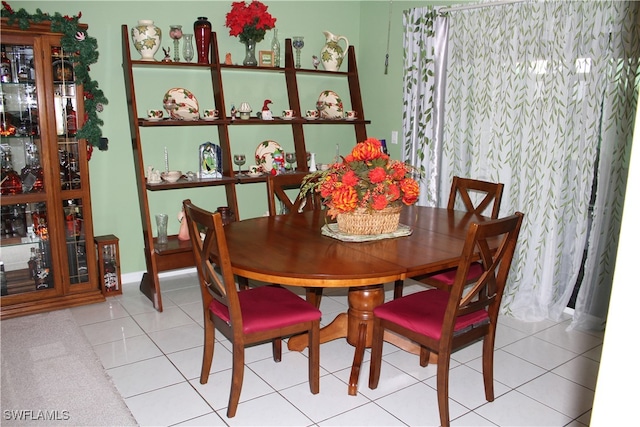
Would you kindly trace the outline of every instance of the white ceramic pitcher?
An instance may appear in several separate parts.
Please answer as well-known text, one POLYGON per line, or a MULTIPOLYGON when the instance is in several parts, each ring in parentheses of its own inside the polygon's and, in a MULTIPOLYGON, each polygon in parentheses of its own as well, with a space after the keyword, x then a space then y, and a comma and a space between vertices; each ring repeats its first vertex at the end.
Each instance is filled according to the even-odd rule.
POLYGON ((349 43, 346 37, 338 35, 335 35, 328 31, 324 31, 326 42, 324 46, 321 50, 321 61, 325 70, 330 71, 338 71, 343 61, 345 54, 348 49, 349 43), (340 40, 345 40, 346 46, 344 49, 338 44, 340 40))

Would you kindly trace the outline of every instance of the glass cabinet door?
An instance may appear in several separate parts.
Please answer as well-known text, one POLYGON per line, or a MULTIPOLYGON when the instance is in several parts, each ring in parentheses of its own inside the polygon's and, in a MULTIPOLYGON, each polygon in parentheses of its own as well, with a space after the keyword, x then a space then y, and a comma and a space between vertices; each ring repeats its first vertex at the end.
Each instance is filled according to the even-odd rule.
POLYGON ((1 202, 0 238, 2 243, 1 261, 4 271, 2 275, 2 296, 31 292, 44 292, 54 288, 54 266, 50 236, 49 199, 47 193, 49 184, 42 164, 43 142, 40 130, 38 96, 34 58, 34 46, 30 44, 1 44, 0 106, 0 153, 2 182, 0 186, 1 202))
MULTIPOLYGON (((84 213, 86 200, 82 197, 83 183, 82 175, 88 172, 81 169, 85 163, 81 161, 80 142, 76 137, 79 114, 77 102, 78 88, 75 81, 74 70, 68 54, 59 46, 51 46, 51 63, 54 93, 55 131, 57 138, 59 184, 62 196, 62 215, 64 219, 66 254, 66 259, 69 275, 69 282, 72 286, 88 282, 89 278, 88 257, 95 261, 93 253, 89 254, 87 250, 87 236, 85 230, 84 213)), ((92 236, 90 240, 92 251, 93 245, 92 236)))

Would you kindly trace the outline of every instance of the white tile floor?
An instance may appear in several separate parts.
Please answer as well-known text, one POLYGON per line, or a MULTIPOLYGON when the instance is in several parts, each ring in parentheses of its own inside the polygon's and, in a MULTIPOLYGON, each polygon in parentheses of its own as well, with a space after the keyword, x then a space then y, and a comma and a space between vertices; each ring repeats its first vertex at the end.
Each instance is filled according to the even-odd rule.
MULTIPOLYGON (((123 295, 109 298, 107 302, 71 309, 139 424, 143 426, 196 425, 209 426, 432 426, 439 424, 435 383, 435 366, 420 368, 417 357, 386 343, 380 385, 375 391, 367 387, 369 363, 368 349, 361 372, 358 396, 347 395, 347 386, 354 349, 343 339, 321 345, 321 391, 313 396, 308 387, 306 353, 289 352, 283 344, 283 362, 273 362, 270 344, 253 347, 247 350, 244 384, 236 417, 229 419, 225 416, 230 386, 231 356, 229 342, 219 334, 208 384, 199 384, 203 337, 199 290, 195 273, 188 273, 161 279, 164 312, 158 313, 133 283, 125 285, 123 295)), ((454 353, 450 373, 450 413, 453 426, 585 426, 589 423, 602 345, 602 334, 565 330, 569 322, 557 323, 552 322, 524 323, 503 316, 497 331, 495 362, 495 402, 485 402, 481 373, 480 342, 454 353)), ((321 306, 325 323, 346 309, 346 291, 326 290, 321 306)), ((407 284, 405 294, 419 289, 417 284, 407 284)))

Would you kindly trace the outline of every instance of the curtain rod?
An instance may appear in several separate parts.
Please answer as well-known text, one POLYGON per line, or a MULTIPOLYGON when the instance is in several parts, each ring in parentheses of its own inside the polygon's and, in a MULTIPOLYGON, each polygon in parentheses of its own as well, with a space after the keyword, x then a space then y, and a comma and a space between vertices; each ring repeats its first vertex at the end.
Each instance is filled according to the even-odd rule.
POLYGON ((446 7, 440 8, 438 12, 443 12, 460 11, 473 9, 480 8, 497 6, 504 5, 520 3, 524 2, 526 0, 503 0, 499 1, 495 1, 491 2, 479 3, 469 5, 465 5, 446 7))

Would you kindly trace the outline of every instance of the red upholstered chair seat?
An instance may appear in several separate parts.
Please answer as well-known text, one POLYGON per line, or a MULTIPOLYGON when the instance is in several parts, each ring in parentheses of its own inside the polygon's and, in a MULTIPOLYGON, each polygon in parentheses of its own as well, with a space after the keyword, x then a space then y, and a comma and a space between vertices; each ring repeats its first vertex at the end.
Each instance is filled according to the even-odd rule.
POLYGON ((505 218, 472 223, 469 227, 457 268, 449 271, 451 278, 449 282, 435 288, 396 298, 373 309, 374 315, 370 365, 369 388, 374 389, 379 385, 382 362, 383 342, 386 332, 406 338, 419 345, 420 366, 427 366, 432 354, 437 356, 437 392, 441 426, 446 427, 450 426, 449 403, 449 371, 452 352, 482 339, 482 373, 486 401, 494 401, 493 374, 493 361, 497 320, 502 297, 507 280, 524 215, 518 212, 505 218), (472 262, 476 259, 480 259, 481 264, 472 262), (475 274, 475 279, 469 280, 475 274))
MULTIPOLYGON (((449 286, 453 285, 457 272, 457 268, 452 268, 428 277, 431 279, 440 282, 449 286)), ((468 281, 473 281, 478 279, 482 274, 484 270, 481 263, 471 263, 467 278, 468 281)))
MULTIPOLYGON (((473 214, 486 215, 490 212, 490 217, 494 219, 498 218, 504 186, 504 184, 485 181, 454 176, 452 182, 447 208, 448 210, 452 211, 456 209, 456 201, 460 200, 466 211, 473 214)), ((426 284, 441 289, 446 290, 454 283, 456 272, 456 268, 445 270, 433 275, 421 277, 416 277, 415 279, 426 284)), ((477 263, 472 263, 467 278, 467 282, 472 282, 479 278, 484 270, 481 264, 477 263)), ((402 297, 403 285, 403 281, 399 280, 395 282, 394 297, 396 299, 402 297)))
POLYGON ((213 358, 216 330, 220 331, 232 344, 232 371, 231 388, 227 410, 227 418, 235 417, 239 402, 244 378, 245 346, 271 341, 274 361, 280 362, 282 354, 282 341, 284 337, 305 333, 308 338, 309 385, 312 394, 318 394, 320 385, 319 340, 320 310, 287 289, 279 286, 264 286, 248 289, 248 280, 241 280, 237 286, 232 267, 232 261, 226 241, 225 232, 220 211, 214 213, 195 205, 187 198, 183 203, 201 292, 204 323, 204 344, 200 378, 200 384, 208 384, 213 358))
MULTIPOLYGON (((275 286, 263 286, 238 292, 238 298, 241 306, 243 329, 245 334, 280 328, 299 323, 320 320, 321 312, 293 293, 283 288, 275 286)), ((209 306, 210 310, 218 317, 228 323, 230 322, 228 307, 214 299, 209 306)))
MULTIPOLYGON (((405 296, 374 308, 374 315, 379 318, 390 321, 414 332, 437 339, 441 338, 442 326, 450 294, 445 291, 434 289, 419 292, 405 296)), ((457 318, 454 330, 458 331, 487 320, 489 315, 486 310, 479 310, 457 318)))

